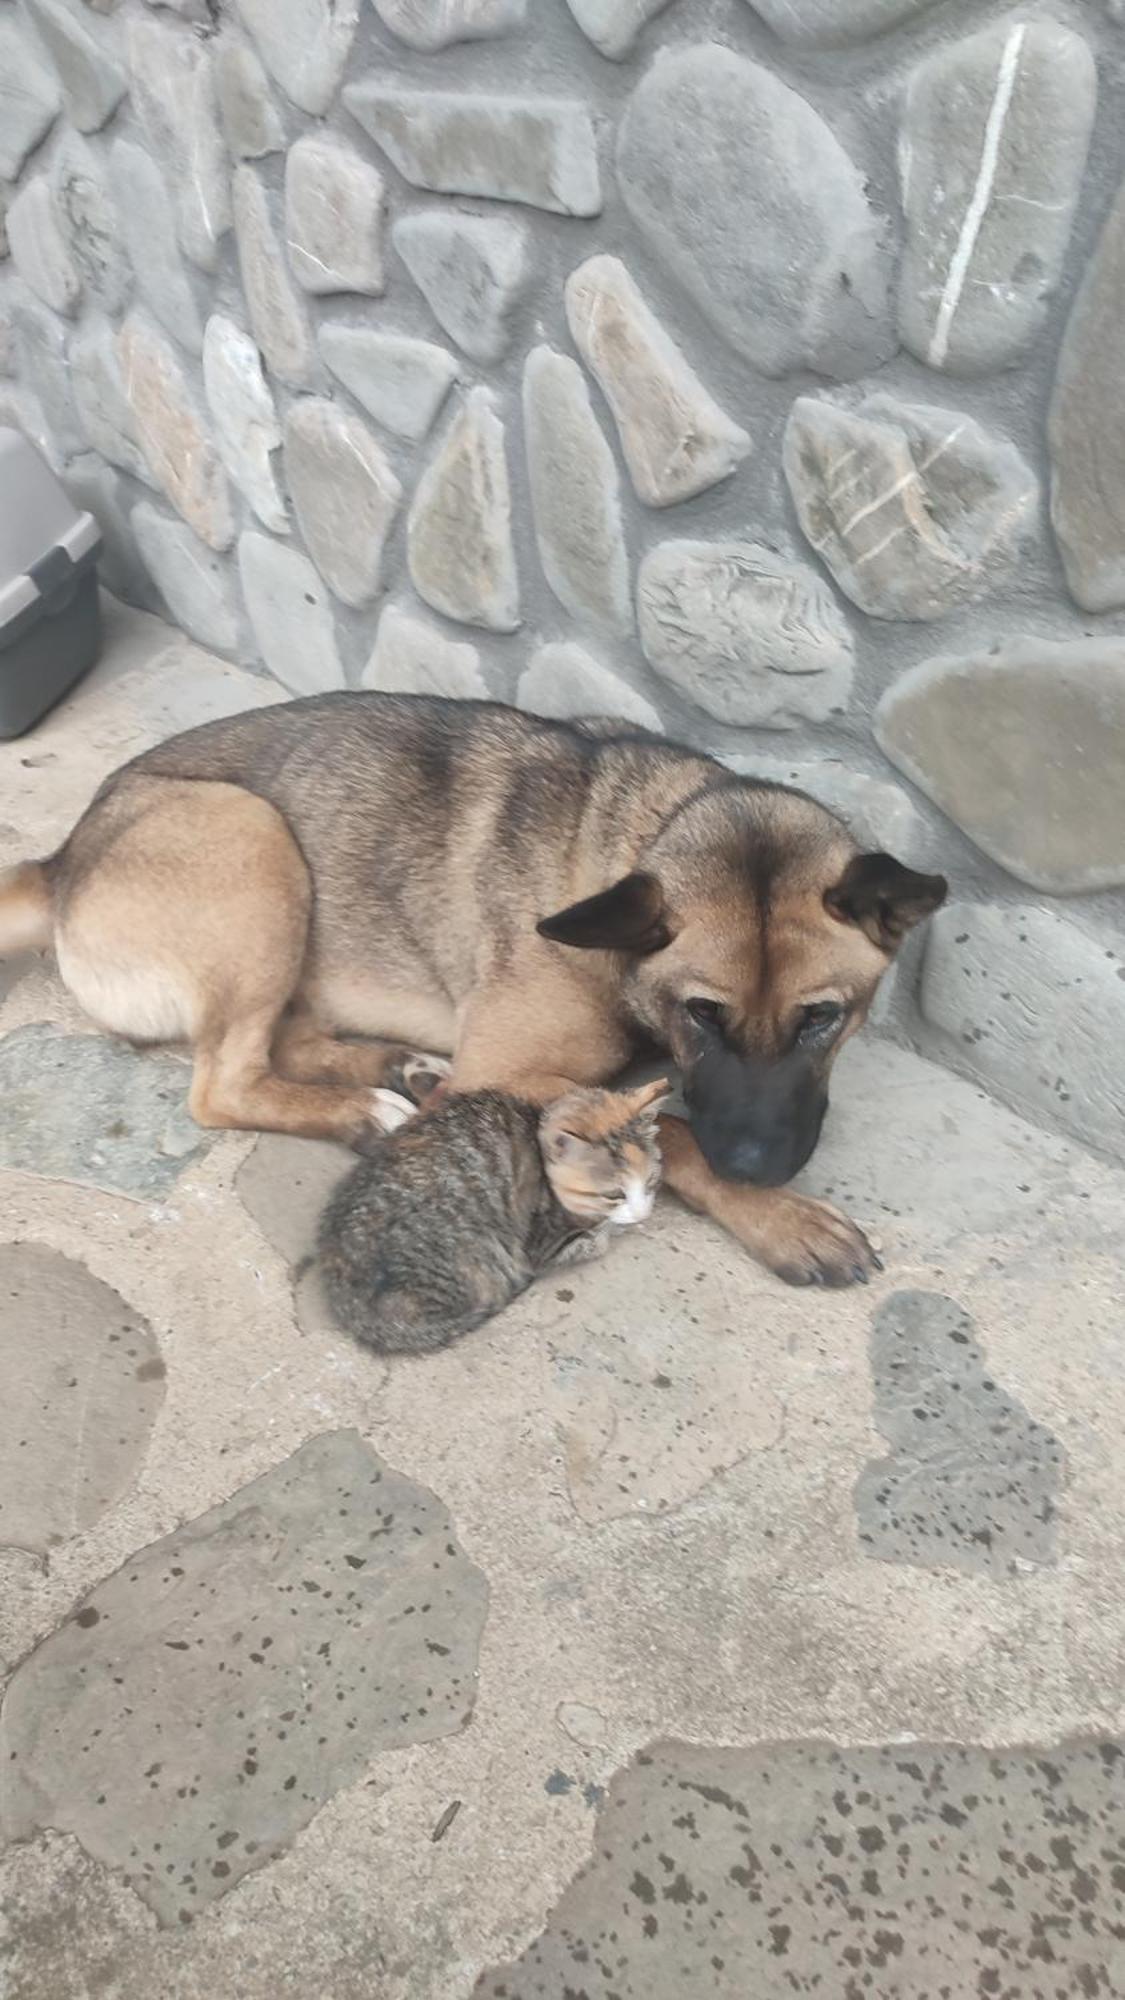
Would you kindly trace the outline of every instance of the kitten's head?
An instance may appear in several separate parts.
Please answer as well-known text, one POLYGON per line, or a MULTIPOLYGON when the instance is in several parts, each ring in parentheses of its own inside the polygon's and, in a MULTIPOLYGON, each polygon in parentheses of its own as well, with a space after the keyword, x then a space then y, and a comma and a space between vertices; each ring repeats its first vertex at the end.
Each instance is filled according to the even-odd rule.
POLYGON ((631 1090, 577 1089, 552 1103, 540 1118, 539 1141, 548 1181, 559 1204, 577 1220, 591 1226, 606 1222, 621 1226, 645 1220, 651 1213, 661 1171, 656 1124, 657 1108, 670 1095, 670 1083, 664 1079, 631 1090))

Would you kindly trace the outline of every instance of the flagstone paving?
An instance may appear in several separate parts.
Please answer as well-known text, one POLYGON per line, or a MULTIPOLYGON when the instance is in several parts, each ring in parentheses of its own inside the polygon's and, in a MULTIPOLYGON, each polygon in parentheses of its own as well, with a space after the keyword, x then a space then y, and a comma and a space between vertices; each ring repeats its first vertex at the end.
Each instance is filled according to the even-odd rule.
MULTIPOLYGON (((662 1200, 651 1224, 437 1357, 381 1361, 338 1333, 308 1292, 303 1267, 319 1207, 344 1155, 246 1134, 200 1135, 185 1121, 182 1060, 111 1043, 73 1008, 45 961, 8 970, 0 996, 0 1076, 38 1115, 0 1114, 0 1831, 0 1990, 11 2000, 377 2000, 783 2000, 806 1991, 844 2000, 1102 2000, 1125 1992, 1125 1528, 1125 1338, 1121 1300, 1125 1175, 905 1050, 870 1037, 847 1051, 809 1188, 845 1205, 881 1239, 887 1272, 865 1292, 788 1292, 707 1223, 662 1200)), ((29 739, 0 747, 0 860, 51 846, 108 769, 173 726, 276 696, 148 619, 111 610, 106 665, 29 739)))

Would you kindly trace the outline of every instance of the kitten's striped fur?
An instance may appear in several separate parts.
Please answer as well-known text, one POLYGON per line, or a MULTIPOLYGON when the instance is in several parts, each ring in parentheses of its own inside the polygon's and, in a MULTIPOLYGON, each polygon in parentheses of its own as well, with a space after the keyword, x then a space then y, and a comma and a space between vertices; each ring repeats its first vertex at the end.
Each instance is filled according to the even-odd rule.
POLYGON ((366 1156, 337 1189, 322 1218, 317 1252, 325 1295, 337 1324, 381 1352, 428 1352, 443 1347, 505 1307, 549 1265, 599 1255, 613 1226, 642 1220, 650 1213, 660 1171, 654 1112, 669 1090, 664 1082, 626 1091, 577 1089, 542 1111, 504 1092, 485 1090, 447 1096, 431 1110, 370 1141, 366 1156))

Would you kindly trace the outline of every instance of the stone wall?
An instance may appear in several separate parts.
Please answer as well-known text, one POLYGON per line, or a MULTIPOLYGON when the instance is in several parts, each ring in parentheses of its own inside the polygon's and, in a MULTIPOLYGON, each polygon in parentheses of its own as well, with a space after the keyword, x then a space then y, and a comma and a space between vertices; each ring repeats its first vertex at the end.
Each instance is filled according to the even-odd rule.
POLYGON ((880 1018, 1048 1122, 1125 1155, 1125 410, 1120 363, 1125 291, 1125 13, 1119 0, 1012 7, 950 0, 191 0, 0 0, 0 200, 11 258, 0 270, 0 417, 26 427, 104 526, 110 588, 166 612, 208 647, 266 668, 297 693, 346 685, 497 695, 553 715, 609 709, 821 794, 870 838, 950 873, 957 898, 903 966, 880 1018))

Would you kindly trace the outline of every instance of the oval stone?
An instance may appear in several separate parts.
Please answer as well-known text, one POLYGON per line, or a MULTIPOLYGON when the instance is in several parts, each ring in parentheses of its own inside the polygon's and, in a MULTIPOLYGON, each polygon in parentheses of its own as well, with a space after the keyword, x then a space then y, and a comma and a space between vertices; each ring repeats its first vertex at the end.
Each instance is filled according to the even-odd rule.
POLYGON ((883 226, 868 203, 863 176, 825 122, 807 101, 764 68, 721 46, 704 43, 659 56, 630 99, 618 135, 618 176, 625 203, 649 245, 691 294, 699 309, 738 352, 771 377, 805 367, 841 380, 860 374, 888 359, 896 347, 888 299, 889 261, 883 226))

